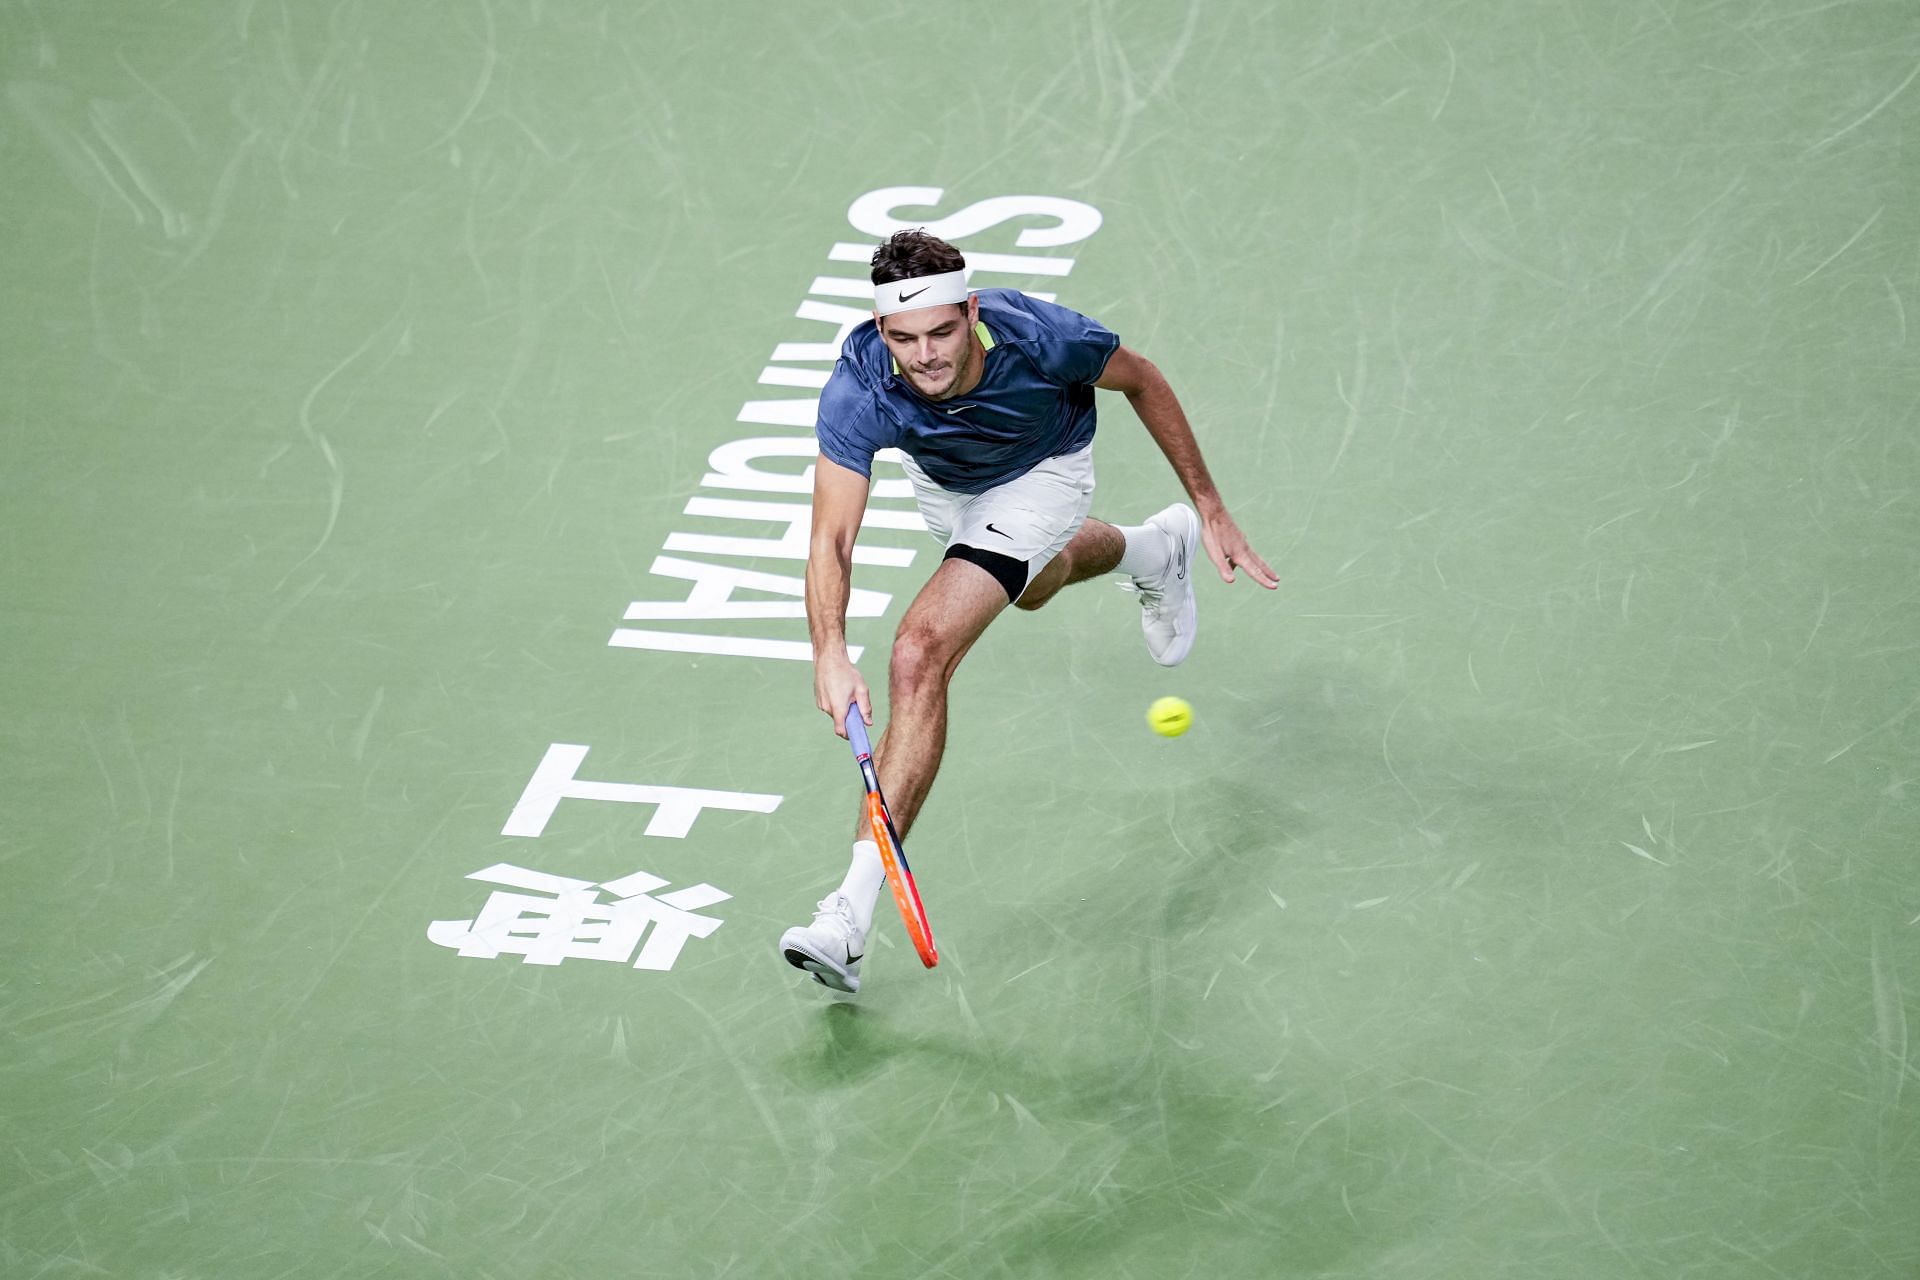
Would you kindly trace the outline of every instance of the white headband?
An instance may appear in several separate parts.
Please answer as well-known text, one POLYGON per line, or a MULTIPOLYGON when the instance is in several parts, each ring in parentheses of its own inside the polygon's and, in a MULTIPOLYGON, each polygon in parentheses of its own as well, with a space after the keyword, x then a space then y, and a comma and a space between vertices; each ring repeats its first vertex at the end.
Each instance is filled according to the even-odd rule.
POLYGON ((964 304, 969 296, 964 270, 874 285, 875 312, 882 317, 899 312, 941 305, 964 304))

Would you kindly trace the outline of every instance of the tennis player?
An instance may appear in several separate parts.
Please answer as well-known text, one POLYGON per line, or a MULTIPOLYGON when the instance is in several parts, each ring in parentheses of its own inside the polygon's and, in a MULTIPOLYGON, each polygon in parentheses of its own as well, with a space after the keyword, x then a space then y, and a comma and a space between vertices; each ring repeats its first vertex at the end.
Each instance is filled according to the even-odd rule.
MULTIPOLYGON (((873 457, 881 448, 900 448, 927 528, 946 547, 943 561, 904 614, 893 642, 889 672, 890 717, 874 751, 883 790, 903 840, 932 786, 946 743, 948 683, 969 648, 1008 605, 1038 610, 1064 586, 1117 572, 1138 596, 1146 645, 1155 662, 1171 667, 1185 660, 1195 640, 1196 606, 1190 570, 1201 547, 1226 583, 1239 571, 1269 590, 1279 583, 1228 513, 1177 398, 1157 368, 1090 317, 1007 289, 968 290, 963 255, 925 231, 900 231, 879 247, 872 260, 875 321, 852 330, 820 400, 806 599, 815 665, 815 701, 843 738, 850 703, 872 724, 871 692, 847 654, 844 631, 853 549, 868 497, 873 457), (1138 525, 1113 525, 1091 518, 1096 387, 1123 393, 1193 501, 1170 505, 1138 525)), ((831 988, 858 991, 860 965, 884 873, 878 848, 867 835, 863 808, 845 881, 820 902, 811 924, 788 929, 779 942, 784 958, 831 988)))

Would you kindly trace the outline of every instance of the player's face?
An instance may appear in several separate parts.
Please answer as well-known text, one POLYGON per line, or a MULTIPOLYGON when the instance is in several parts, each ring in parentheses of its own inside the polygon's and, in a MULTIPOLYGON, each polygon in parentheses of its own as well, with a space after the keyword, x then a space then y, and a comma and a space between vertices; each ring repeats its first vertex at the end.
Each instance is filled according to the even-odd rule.
POLYGON ((977 300, 969 298, 966 304, 925 308, 900 312, 878 319, 880 332, 902 373, 918 393, 932 400, 944 400, 971 390, 978 383, 978 358, 973 327, 977 314, 977 300))

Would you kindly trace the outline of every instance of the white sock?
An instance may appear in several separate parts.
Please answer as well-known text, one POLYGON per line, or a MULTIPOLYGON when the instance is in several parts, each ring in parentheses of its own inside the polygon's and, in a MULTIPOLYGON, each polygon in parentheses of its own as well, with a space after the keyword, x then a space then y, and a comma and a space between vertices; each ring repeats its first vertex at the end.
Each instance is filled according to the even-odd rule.
POLYGON ((1173 542, 1164 531, 1153 525, 1115 526, 1125 539, 1125 548, 1115 571, 1136 578, 1155 576, 1165 572, 1173 554, 1173 542))
POLYGON ((847 897, 852 907, 856 923, 863 932, 870 930, 879 891, 884 883, 885 873, 877 844, 869 839, 854 842, 852 849, 852 860, 843 883, 838 891, 847 897))

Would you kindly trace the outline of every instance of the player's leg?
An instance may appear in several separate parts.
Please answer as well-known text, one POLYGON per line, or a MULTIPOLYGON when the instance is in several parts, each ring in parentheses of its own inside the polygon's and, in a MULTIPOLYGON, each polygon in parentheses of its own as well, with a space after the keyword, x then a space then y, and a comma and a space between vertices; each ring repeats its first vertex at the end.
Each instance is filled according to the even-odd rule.
MULTIPOLYGON (((968 513, 978 496, 944 492, 909 462, 907 469, 929 532, 947 544, 946 559, 910 605, 897 631, 891 656, 888 722, 875 747, 875 760, 894 821, 903 838, 925 800, 944 753, 947 721, 947 688, 956 667, 989 623, 1025 588, 1031 569, 1020 553, 1035 535, 1028 525, 1003 519, 995 529, 987 512, 968 513)), ((840 886, 820 902, 811 924, 787 930, 779 944, 786 960, 831 988, 857 993, 859 972, 884 872, 879 852, 867 833, 864 805, 858 816, 850 864, 840 886)), ((1058 535, 1043 524, 1038 535, 1043 544, 1058 535)))
POLYGON ((1114 526, 1090 517, 1056 558, 1037 574, 1016 603, 1022 610, 1040 609, 1067 585, 1114 572, 1125 573, 1131 581, 1123 585, 1136 592, 1142 606, 1142 629, 1152 656, 1163 665, 1177 665, 1190 653, 1197 629, 1197 612, 1190 570, 1201 548, 1200 521, 1190 507, 1182 503, 1165 508, 1140 526, 1114 526))
MULTIPOLYGON (((875 762, 896 830, 904 840, 926 798, 943 757, 947 730, 947 690, 957 666, 991 621, 1009 604, 1008 586, 974 558, 956 555, 947 558, 910 605, 896 633, 890 661, 887 726, 874 747, 875 762)), ((865 831, 865 808, 861 808, 855 836, 865 831)))
POLYGON ((1195 512, 1182 502, 1159 511, 1140 526, 1115 526, 1089 518, 1060 553, 1036 575, 1016 603, 1023 611, 1041 608, 1065 586, 1112 572, 1127 574, 1129 582, 1121 584, 1139 595, 1142 611, 1142 630, 1152 656, 1163 665, 1177 665, 1190 653, 1197 630, 1197 612, 1190 570, 1201 548, 1201 525, 1195 512))
MULTIPOLYGON (((954 548, 909 607, 896 633, 890 664, 887 726, 874 747, 875 762, 896 830, 904 839, 929 791, 944 753, 947 725, 947 689, 957 665, 988 625, 1011 601, 1010 575, 1017 570, 1024 580, 1024 565, 1001 556, 1002 564, 969 548, 954 548)), ((884 875, 880 852, 868 833, 864 800, 856 823, 852 859, 841 886, 821 901, 811 924, 789 929, 779 945, 786 960, 831 988, 856 993, 860 984, 859 971, 884 875)))
POLYGON ((1065 586, 1115 572, 1127 548, 1126 536, 1117 527, 1089 517, 1060 553, 1035 576, 1015 603, 1022 610, 1034 610, 1043 606, 1065 586))

